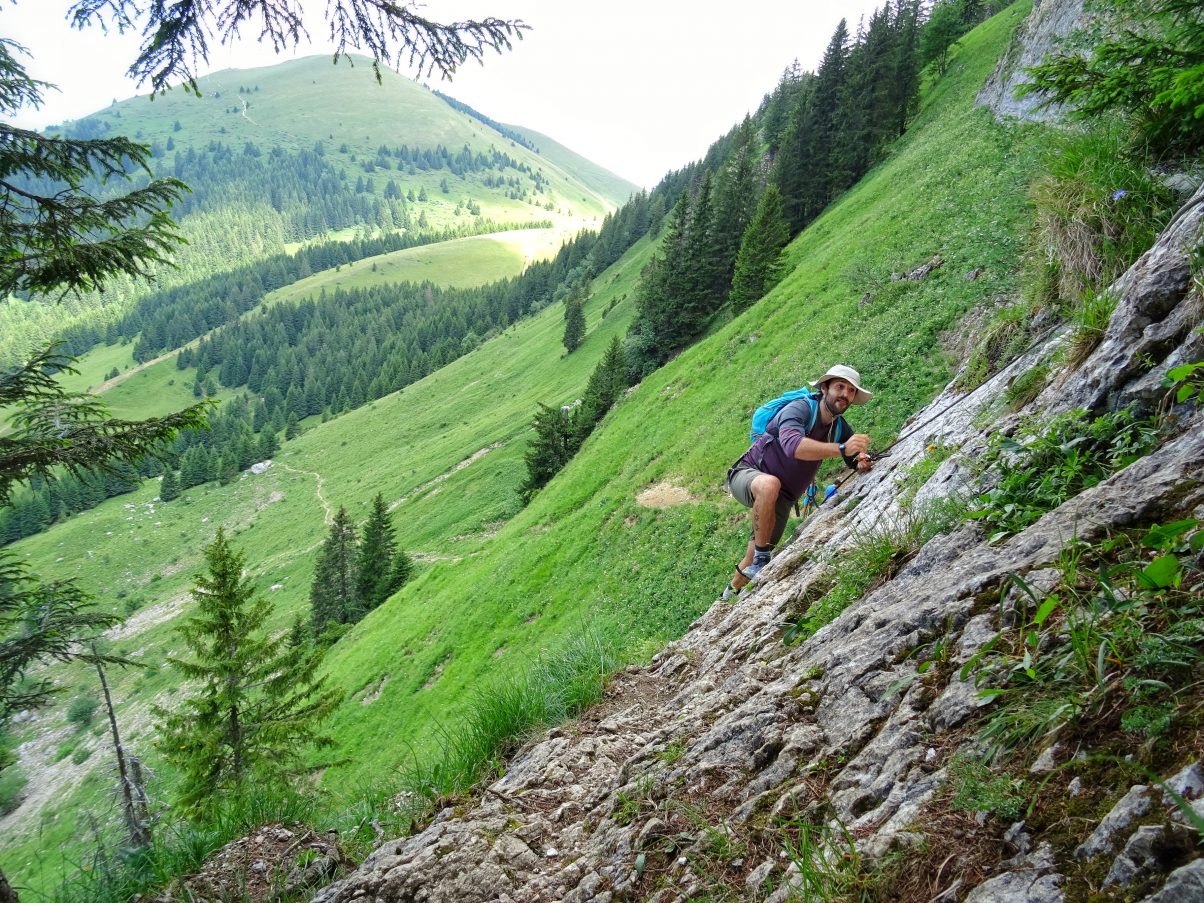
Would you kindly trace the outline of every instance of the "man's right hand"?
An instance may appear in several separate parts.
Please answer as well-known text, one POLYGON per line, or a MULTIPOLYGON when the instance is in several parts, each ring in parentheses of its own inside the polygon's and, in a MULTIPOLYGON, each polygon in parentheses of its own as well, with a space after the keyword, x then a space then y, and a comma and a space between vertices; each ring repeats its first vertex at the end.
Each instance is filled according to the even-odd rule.
POLYGON ((856 457, 867 452, 870 442, 870 437, 865 434, 855 434, 844 443, 845 447, 845 455, 849 457, 856 457))

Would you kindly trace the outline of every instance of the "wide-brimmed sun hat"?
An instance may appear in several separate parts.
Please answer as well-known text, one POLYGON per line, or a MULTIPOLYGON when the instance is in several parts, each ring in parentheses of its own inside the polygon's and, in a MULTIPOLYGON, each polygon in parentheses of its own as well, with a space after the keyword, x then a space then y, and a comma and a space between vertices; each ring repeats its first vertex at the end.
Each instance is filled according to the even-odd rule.
POLYGON ((821 377, 811 385, 821 388, 828 381, 835 378, 839 378, 851 384, 856 390, 856 394, 852 404, 866 404, 872 397, 872 393, 863 388, 860 383, 860 376, 857 370, 845 365, 838 364, 832 367, 821 377))

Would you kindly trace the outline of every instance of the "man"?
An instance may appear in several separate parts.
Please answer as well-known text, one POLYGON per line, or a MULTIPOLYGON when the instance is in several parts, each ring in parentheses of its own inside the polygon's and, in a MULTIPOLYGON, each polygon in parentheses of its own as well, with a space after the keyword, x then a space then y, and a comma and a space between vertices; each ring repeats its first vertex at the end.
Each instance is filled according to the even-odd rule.
POLYGON ((817 399, 800 398, 786 404, 770 421, 766 430, 728 472, 727 487, 735 499, 752 510, 753 534, 744 557, 736 568, 736 574, 723 593, 723 599, 729 599, 768 565, 771 553, 783 534, 791 506, 804 498, 823 460, 842 456, 847 466, 863 473, 874 466, 868 451, 870 436, 852 433, 842 416, 851 404, 866 404, 873 394, 861 387, 859 372, 845 365, 835 365, 814 384, 821 396, 817 399))

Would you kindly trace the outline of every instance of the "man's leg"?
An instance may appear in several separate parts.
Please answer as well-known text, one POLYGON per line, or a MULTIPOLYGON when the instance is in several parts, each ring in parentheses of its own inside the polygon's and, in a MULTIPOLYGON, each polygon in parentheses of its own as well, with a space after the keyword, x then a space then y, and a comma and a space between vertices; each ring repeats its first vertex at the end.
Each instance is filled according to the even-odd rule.
POLYGON ((778 478, 769 474, 760 473, 750 483, 750 492, 753 498, 752 512, 753 528, 753 538, 749 543, 745 556, 738 565, 738 573, 732 580, 733 589, 739 590, 749 582, 749 578, 745 577, 743 571, 761 556, 765 564, 773 547, 776 522, 776 510, 781 484, 778 478))

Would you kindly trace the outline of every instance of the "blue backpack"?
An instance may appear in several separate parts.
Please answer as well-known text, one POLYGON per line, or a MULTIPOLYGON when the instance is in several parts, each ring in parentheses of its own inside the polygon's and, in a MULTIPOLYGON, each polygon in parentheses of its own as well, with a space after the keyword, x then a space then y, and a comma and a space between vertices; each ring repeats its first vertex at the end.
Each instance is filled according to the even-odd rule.
POLYGON ((768 431, 769 424, 782 408, 792 401, 802 398, 806 398, 811 402, 810 407, 811 412, 807 427, 808 434, 814 426, 819 407, 817 402, 821 397, 820 393, 809 388, 788 391, 780 396, 769 401, 757 408, 753 415, 750 433, 750 442, 754 442, 762 435, 768 431))
MULTIPOLYGON (((755 442, 759 437, 767 432, 770 424, 780 411, 791 402, 804 397, 809 401, 810 414, 805 432, 809 434, 814 427, 819 409, 819 400, 823 397, 820 392, 807 388, 801 388, 786 392, 782 395, 763 404, 754 413, 750 433, 750 442, 755 442)), ((843 441, 851 435, 851 431, 842 417, 837 417, 835 432, 836 441, 843 441)))

